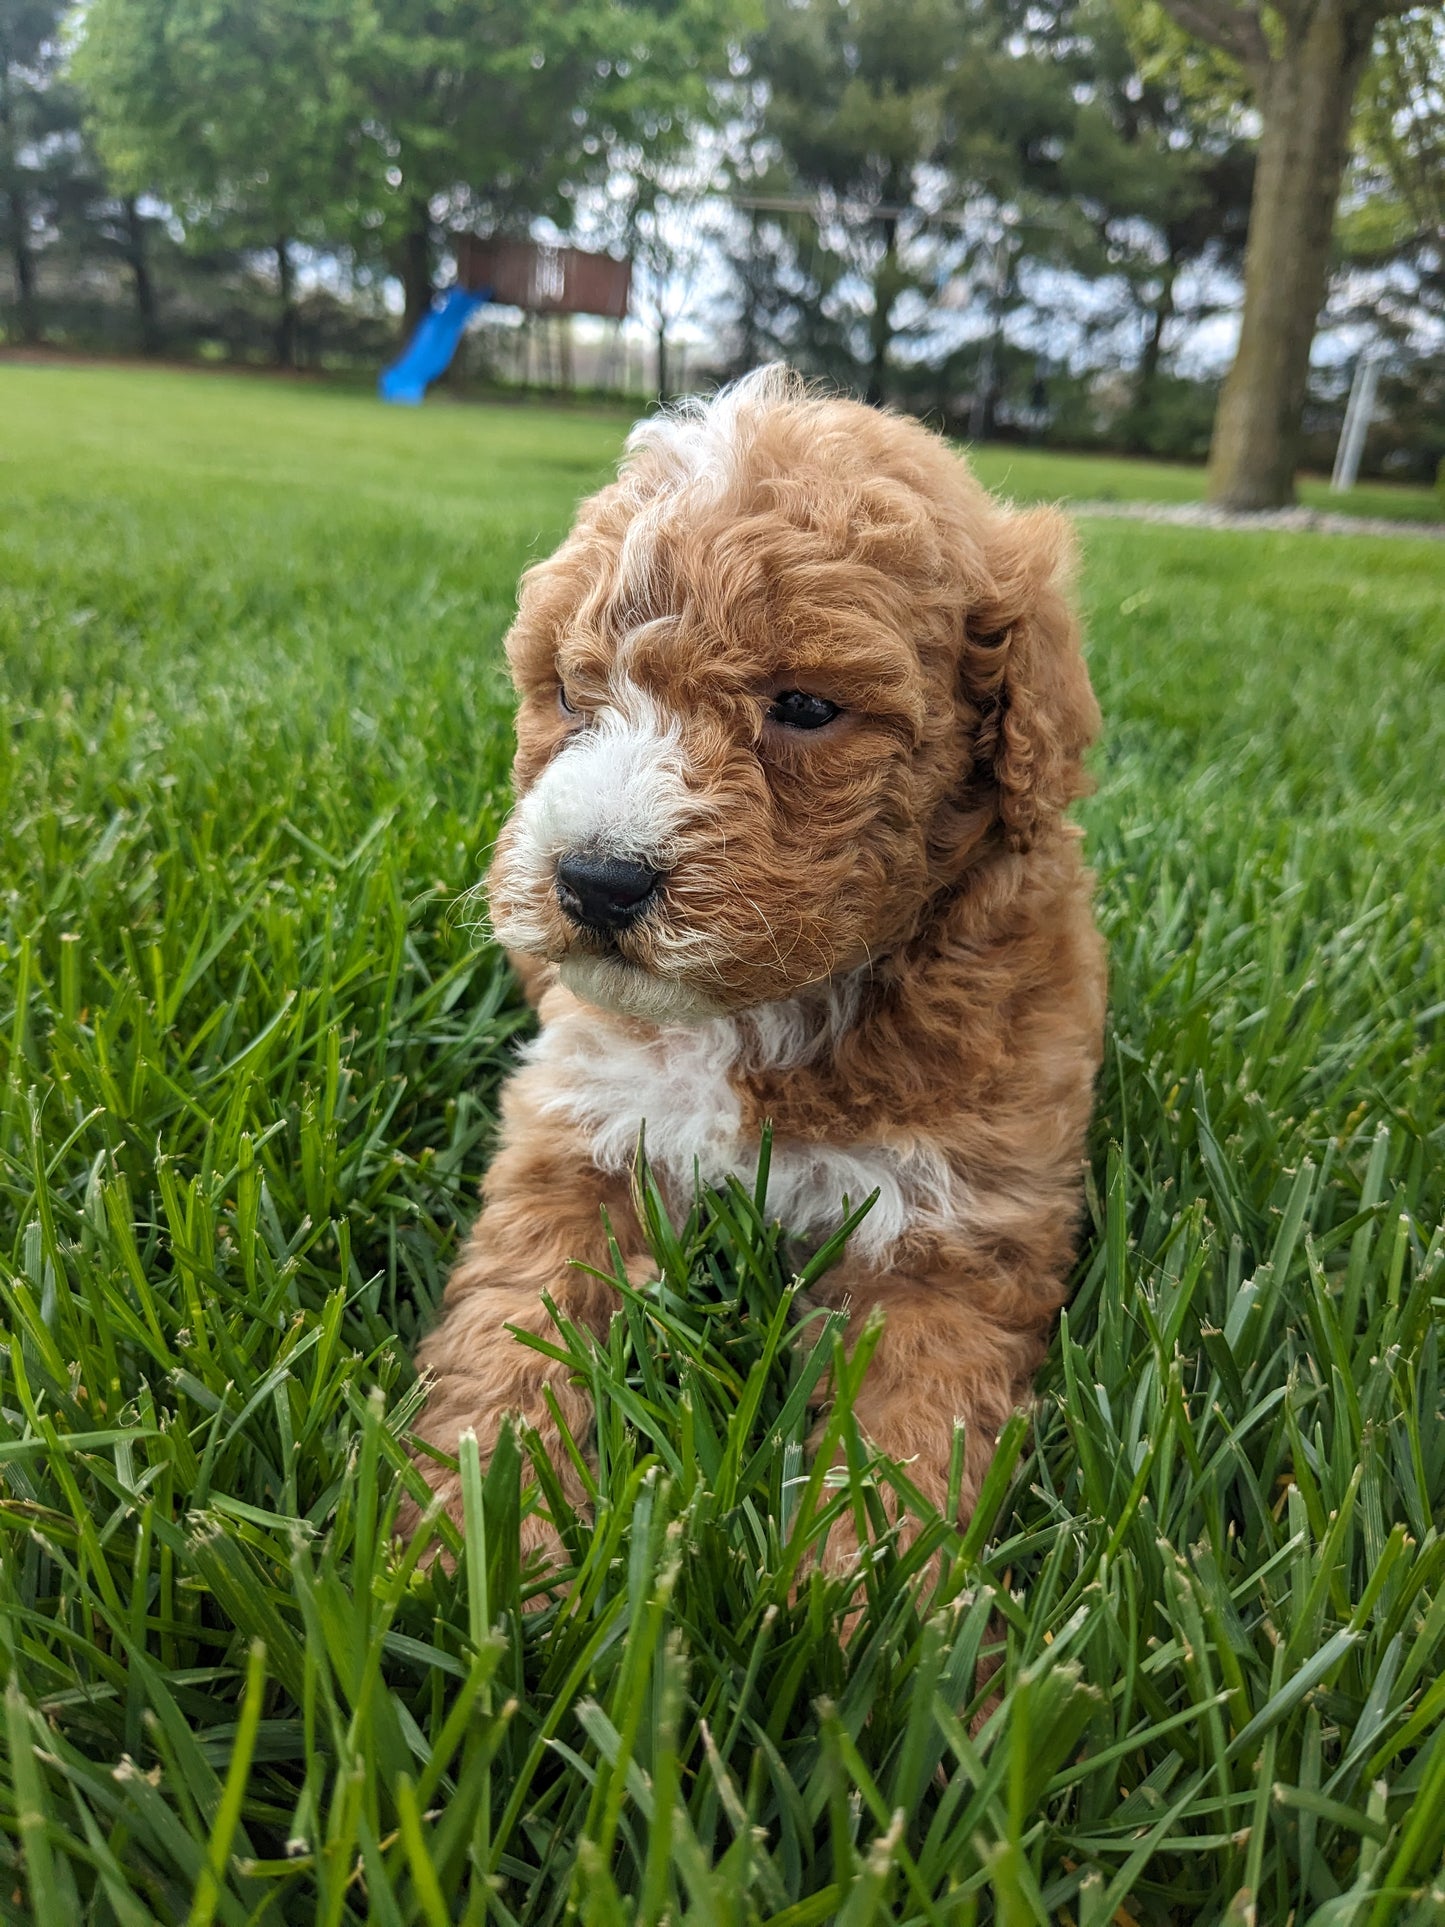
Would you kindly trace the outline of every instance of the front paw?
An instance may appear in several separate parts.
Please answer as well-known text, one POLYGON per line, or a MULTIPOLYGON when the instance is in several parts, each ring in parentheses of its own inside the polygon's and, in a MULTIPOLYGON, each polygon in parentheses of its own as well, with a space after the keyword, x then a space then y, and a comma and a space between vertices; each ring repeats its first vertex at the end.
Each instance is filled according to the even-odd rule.
MULTIPOLYGON (((561 1576, 572 1566, 572 1558, 549 1515, 535 1510, 525 1513, 519 1524, 519 1561, 528 1595, 521 1604, 524 1612, 535 1611, 548 1604, 561 1588, 561 1576), (555 1576, 555 1584, 543 1584, 555 1576)), ((464 1537, 466 1528, 460 1473, 426 1457, 418 1457, 415 1462, 431 1489, 431 1498, 423 1502, 408 1492, 400 1502, 393 1533, 400 1545, 408 1544, 422 1524, 423 1518, 437 1501, 464 1537)), ((419 1563, 425 1567, 438 1559, 447 1571, 454 1571, 456 1562, 434 1524, 429 1542, 421 1553, 419 1563)))

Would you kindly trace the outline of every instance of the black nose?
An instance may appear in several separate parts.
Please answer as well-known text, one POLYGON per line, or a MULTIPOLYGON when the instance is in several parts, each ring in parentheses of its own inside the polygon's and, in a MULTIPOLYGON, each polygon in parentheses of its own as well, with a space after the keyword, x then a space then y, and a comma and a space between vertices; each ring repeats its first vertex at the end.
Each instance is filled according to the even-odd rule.
POLYGON ((633 923, 648 906, 661 879, 661 873, 637 861, 585 852, 571 852, 557 861, 556 893, 563 912, 573 921, 594 928, 618 931, 633 923))

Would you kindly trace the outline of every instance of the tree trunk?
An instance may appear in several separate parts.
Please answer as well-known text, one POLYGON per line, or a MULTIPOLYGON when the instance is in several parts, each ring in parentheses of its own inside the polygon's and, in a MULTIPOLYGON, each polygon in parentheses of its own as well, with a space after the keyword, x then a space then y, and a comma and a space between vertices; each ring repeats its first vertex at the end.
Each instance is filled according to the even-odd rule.
POLYGON ((1368 57, 1376 19, 1375 8, 1350 0, 1316 0, 1255 79, 1262 124, 1246 251, 1244 305, 1238 351, 1221 395, 1211 445, 1209 499, 1232 510, 1259 510, 1293 502, 1311 346, 1326 292, 1331 234, 1345 160, 1352 102, 1368 57))
POLYGON ((657 399, 660 404, 665 404, 669 397, 668 378, 668 353, 667 322, 664 316, 659 315, 656 331, 656 350, 657 364, 656 377, 657 399))
POLYGON ((401 275, 405 298, 404 325, 408 338, 429 311, 434 296, 430 214, 426 205, 419 203, 412 208, 413 220, 403 242, 401 275))
POLYGON ((1177 263, 1171 259, 1166 266, 1161 293, 1153 311, 1139 367, 1134 406, 1142 413, 1152 400, 1161 357, 1163 334, 1173 316, 1177 263))
POLYGON ((888 353, 892 335, 892 313, 898 292, 897 218, 891 215, 884 218, 882 224, 885 247, 884 255, 874 279, 874 304, 870 322, 870 358, 866 400, 870 405, 880 406, 884 403, 888 353))
MULTIPOLYGON (((17 315, 22 341, 29 345, 39 341, 39 328, 35 305, 34 258, 29 243, 29 210, 27 198, 18 175, 18 164, 12 152, 11 126, 8 101, 0 91, 0 129, 6 136, 3 150, 12 170, 12 182, 8 195, 11 231, 11 256, 15 286, 17 315)), ((3 67, 0 67, 0 81, 3 81, 3 67)))
POLYGON ((761 298, 757 282, 755 265, 761 257, 761 233, 758 215, 755 211, 749 216, 750 246, 745 258, 749 269, 743 277, 743 295, 741 311, 740 373, 746 373, 759 364, 762 331, 759 321, 761 298))
POLYGON ((1131 452, 1142 452, 1147 446, 1148 413, 1152 403, 1162 352, 1163 335, 1174 313, 1174 297, 1178 268, 1177 262, 1172 256, 1164 266, 1161 292, 1152 312, 1138 368, 1126 425, 1126 445, 1131 452))
POLYGON ((36 344, 41 337, 35 299, 34 257, 28 241, 29 211, 24 193, 17 184, 10 191, 12 231, 12 262, 16 287, 17 313, 22 341, 28 345, 36 344))
POLYGON ((126 229, 126 256, 132 272, 135 297, 140 326, 142 351, 147 357, 160 353, 161 340, 156 299, 147 256, 144 223, 139 214, 136 198, 130 195, 123 200, 126 229))
POLYGON ((29 242, 29 212, 28 201, 20 178, 15 113, 11 96, 8 51, 0 50, 0 155, 12 180, 8 195, 11 230, 11 256, 15 285, 17 314, 22 340, 29 345, 39 341, 39 328, 35 305, 34 262, 29 242))
POLYGON ((1014 264, 1007 234, 1003 232, 994 244, 992 262, 992 284, 989 298, 990 332, 983 346, 976 375, 968 428, 969 439, 975 441, 991 440, 994 436, 1001 383, 999 373, 1005 338, 1006 302, 1014 264))
POLYGON ((284 368, 295 367, 295 345, 296 317, 293 294, 294 286, 293 268, 287 238, 283 237, 275 242, 280 306, 275 335, 275 356, 277 366, 284 368))

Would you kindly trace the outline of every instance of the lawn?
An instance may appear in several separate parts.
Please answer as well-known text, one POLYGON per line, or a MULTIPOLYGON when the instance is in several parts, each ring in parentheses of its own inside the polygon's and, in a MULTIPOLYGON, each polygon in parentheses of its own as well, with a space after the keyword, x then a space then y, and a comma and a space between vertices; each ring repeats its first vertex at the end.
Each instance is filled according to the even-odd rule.
MULTIPOLYGON (((907 1478, 868 1459, 850 1423, 846 1370, 834 1423, 849 1469, 836 1487, 801 1458, 800 1390, 831 1361, 831 1334, 788 1322, 776 1233, 746 1194, 704 1201, 689 1226, 654 1225, 660 1286, 634 1299, 605 1356, 578 1353, 601 1407, 594 1516, 565 1522, 577 1578, 564 1602, 522 1615, 516 1453, 465 1473, 472 1529, 436 1564, 392 1550, 413 1389, 407 1353, 435 1301, 489 1152, 496 1087, 525 1020, 505 971, 457 912, 505 808, 509 710, 497 653, 519 567, 554 541, 619 447, 617 419, 533 408, 386 410, 357 395, 254 379, 0 367, 0 698, 12 753, 0 767, 0 1631, 9 1681, 0 1733, 0 1920, 31 1923, 545 1923, 1167 1923, 1422 1927, 1445 1918, 1445 1447, 1440 1330, 1445 967, 1440 956, 1445 556, 1437 544, 1087 523, 1082 588, 1106 731, 1084 820, 1112 951, 1112 1014, 1075 1299, 967 1536, 930 1521, 910 1554, 884 1541, 847 1641, 841 1588, 798 1576, 831 1515, 907 1478), (993 1709, 970 1686, 983 1647, 1002 1648, 993 1709)), ((1035 458, 1024 493, 1106 494, 1077 464, 1035 458)))
MULTIPOLYGON (((1178 504, 1202 501, 1207 480, 1203 466, 1132 458, 1078 454, 994 445, 979 449, 975 464, 987 484, 1020 500, 1151 501, 1178 504)), ((1324 477, 1301 476, 1297 489, 1302 505, 1315 510, 1389 520, 1437 523, 1445 519, 1441 495, 1429 488, 1368 480, 1337 495, 1324 477)))

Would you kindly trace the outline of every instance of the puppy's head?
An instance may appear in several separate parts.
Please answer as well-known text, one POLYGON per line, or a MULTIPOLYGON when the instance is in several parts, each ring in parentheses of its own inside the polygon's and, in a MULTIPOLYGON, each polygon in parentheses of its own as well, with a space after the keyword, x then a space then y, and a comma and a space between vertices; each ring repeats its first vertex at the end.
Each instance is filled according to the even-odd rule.
POLYGON ((987 839, 1023 852, 1048 833, 1083 786, 1080 758, 1099 720, 1060 581, 1069 548, 1067 525, 1050 509, 1017 514, 994 504, 944 442, 920 426, 844 400, 815 398, 784 369, 766 369, 701 404, 644 423, 633 434, 619 479, 585 504, 561 549, 527 573, 506 651, 520 696, 515 804, 487 880, 495 931, 508 946, 556 962, 563 981, 586 1000, 656 1021, 690 1021, 771 1002, 883 956, 919 931, 987 839))

